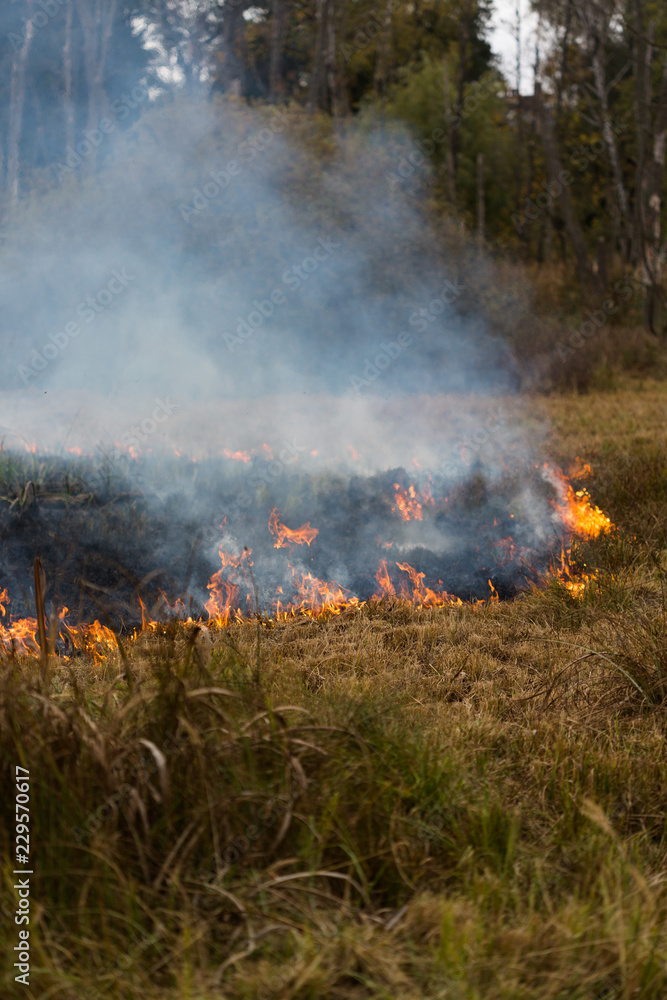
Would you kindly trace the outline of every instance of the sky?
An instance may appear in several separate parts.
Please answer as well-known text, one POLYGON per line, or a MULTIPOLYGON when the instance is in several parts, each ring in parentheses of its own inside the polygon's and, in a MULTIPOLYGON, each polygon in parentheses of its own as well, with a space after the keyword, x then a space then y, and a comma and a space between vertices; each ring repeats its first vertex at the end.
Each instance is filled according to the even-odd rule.
POLYGON ((517 2, 521 13, 521 93, 526 94, 533 92, 533 72, 535 35, 537 16, 530 11, 530 0, 495 0, 495 10, 492 18, 489 39, 492 49, 500 58, 502 71, 512 87, 516 88, 516 40, 515 33, 517 2))

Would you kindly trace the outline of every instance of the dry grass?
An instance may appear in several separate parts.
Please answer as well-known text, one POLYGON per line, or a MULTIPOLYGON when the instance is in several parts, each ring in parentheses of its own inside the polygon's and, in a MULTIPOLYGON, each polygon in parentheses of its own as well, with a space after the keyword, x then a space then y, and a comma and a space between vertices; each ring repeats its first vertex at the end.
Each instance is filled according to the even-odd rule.
MULTIPOLYGON (((583 397, 552 397, 539 403, 553 420, 550 454, 565 465, 577 455, 594 470, 584 483, 621 528, 617 534, 582 547, 576 557, 598 573, 580 600, 556 583, 513 602, 474 608, 417 610, 386 602, 327 621, 297 619, 262 629, 259 663, 256 628, 250 624, 206 636, 175 625, 129 648, 133 684, 116 657, 99 664, 52 664, 48 689, 37 662, 4 663, 0 691, 0 744, 3 799, 12 808, 14 763, 24 763, 32 772, 34 858, 31 987, 18 987, 7 964, 0 985, 2 995, 64 998, 213 999, 397 998, 597 1000, 667 996, 667 780, 665 754, 667 647, 664 584, 667 461, 663 454, 665 386, 648 383, 583 397)), ((13 913, 9 823, 2 827, 5 911, 13 913)), ((5 919, 1 939, 10 952, 17 929, 5 919)))

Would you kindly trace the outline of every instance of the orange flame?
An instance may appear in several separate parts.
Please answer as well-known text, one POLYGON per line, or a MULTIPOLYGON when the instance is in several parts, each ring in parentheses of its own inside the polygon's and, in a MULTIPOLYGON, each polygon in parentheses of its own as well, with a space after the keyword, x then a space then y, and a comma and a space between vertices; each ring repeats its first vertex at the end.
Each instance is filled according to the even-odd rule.
POLYGON ((59 618, 74 648, 79 651, 92 654, 95 660, 99 662, 103 659, 104 655, 117 646, 115 635, 111 629, 103 625, 97 620, 91 624, 84 624, 76 626, 69 626, 65 620, 68 610, 65 606, 59 614, 59 618))
MULTIPOLYGON (((58 634, 62 635, 63 628, 72 646, 76 650, 92 654, 96 660, 100 661, 105 653, 116 646, 115 634, 110 629, 96 621, 91 624, 72 626, 67 623, 68 608, 64 606, 58 614, 58 634)), ((8 626, 0 624, 0 641, 8 652, 33 655, 39 653, 38 628, 37 620, 32 618, 11 620, 8 626)), ((6 606, 10 601, 6 590, 1 590, 0 595, 0 618, 6 614, 6 606)))
POLYGON ((274 548, 289 548, 293 545, 301 545, 306 544, 308 547, 317 536, 320 530, 310 527, 310 522, 307 522, 298 529, 290 529, 280 522, 276 507, 271 512, 269 520, 269 529, 277 540, 274 544, 274 548))
POLYGON ((396 591, 389 575, 387 560, 381 560, 380 565, 375 575, 376 580, 380 589, 378 596, 396 596, 396 591))
POLYGON ((403 489, 396 483, 394 483, 395 495, 395 502, 392 506, 392 512, 398 512, 404 521, 408 521, 412 519, 418 520, 422 520, 422 506, 417 497, 414 485, 411 485, 407 491, 403 489))
POLYGON ((436 591, 424 585, 425 572, 419 573, 407 563, 395 563, 399 569, 407 574, 413 587, 411 592, 406 581, 401 580, 399 585, 401 598, 417 605, 429 606, 462 605, 462 600, 444 591, 436 591))
MULTIPOLYGON (((36 619, 21 619, 13 622, 10 618, 10 623, 7 627, 0 623, 0 641, 8 651, 15 653, 34 653, 39 652, 39 644, 37 638, 38 624, 36 619)), ((7 590, 3 589, 0 593, 0 617, 4 617, 6 613, 6 606, 10 601, 7 590)))
POLYGON ((587 538, 596 538, 602 533, 612 530, 614 526, 609 517, 602 512, 597 506, 592 505, 588 491, 584 489, 575 492, 560 470, 551 468, 546 462, 544 468, 544 476, 557 490, 560 496, 560 503, 556 503, 555 507, 565 526, 569 528, 572 533, 587 538))
POLYGON ((233 605, 238 601, 239 589, 238 583, 231 579, 225 579, 225 571, 241 569, 242 575, 245 576, 245 564, 251 567, 252 563, 248 560, 252 550, 245 547, 240 556, 236 557, 227 552, 221 546, 219 553, 222 565, 220 570, 214 573, 206 587, 211 593, 211 598, 204 604, 210 619, 215 619, 221 624, 226 624, 230 621, 233 605))
MULTIPOLYGON (((552 572, 574 596, 580 596, 595 574, 575 572, 572 564, 569 544, 574 536, 593 538, 613 528, 611 520, 593 504, 586 489, 575 491, 561 471, 544 463, 543 474, 556 490, 557 498, 553 505, 564 531, 559 564, 552 572)), ((284 600, 283 587, 276 588, 275 617, 279 620, 299 614, 310 616, 340 614, 346 609, 363 607, 366 602, 360 600, 335 581, 323 581, 309 572, 297 571, 288 563, 292 576, 293 598, 284 600)), ((375 574, 377 590, 371 599, 399 598, 415 606, 432 607, 461 606, 463 601, 445 591, 441 580, 431 586, 425 584, 425 575, 407 563, 389 563, 382 558, 375 574), (394 565, 404 577, 397 576, 394 565)), ((205 606, 210 619, 224 625, 245 620, 239 601, 242 583, 248 584, 251 550, 246 548, 238 557, 220 546, 221 566, 206 586, 211 595, 205 606)), ((58 616, 59 635, 70 642, 72 647, 101 659, 103 652, 115 646, 115 636, 112 630, 96 621, 91 625, 70 626, 66 620, 68 609, 64 607, 58 616)), ((8 623, 0 624, 0 648, 33 655, 39 652, 37 621, 31 618, 12 620, 11 615, 8 623)), ((426 482, 419 492, 413 483, 406 489, 395 483, 392 509, 403 521, 423 520, 423 506, 434 504, 430 483, 426 482)), ((307 522, 295 530, 280 522, 278 511, 275 507, 270 514, 268 525, 277 549, 311 544, 320 533, 307 522)), ((504 562, 530 556, 528 550, 518 547, 510 535, 495 542, 504 562)), ((183 619, 187 610, 180 599, 171 607, 165 595, 161 595, 162 606, 170 613, 183 619)), ((143 630, 154 629, 157 624, 151 620, 140 598, 143 630)), ((6 590, 0 590, 0 619, 5 617, 9 598, 6 590)), ((227 457, 244 462, 251 460, 247 452, 232 452, 225 449, 227 457)), ((574 470, 575 479, 590 474, 590 465, 574 470)), ((486 600, 498 601, 500 596, 489 579, 490 596, 486 600)), ((378 537, 375 542, 388 548, 394 544, 378 537)), ((479 600, 472 606, 483 606, 487 602, 479 600)), ((492 527, 499 527, 495 518, 492 527)))
POLYGON ((395 501, 391 508, 392 512, 398 512, 404 521, 415 520, 422 520, 422 505, 427 504, 434 505, 430 484, 426 482, 419 495, 412 483, 406 491, 397 483, 393 484, 395 492, 395 501))
POLYGON ((232 451, 227 448, 223 448, 223 454, 228 458, 245 463, 251 462, 251 457, 247 451, 232 451))
POLYGON ((568 469, 567 476, 572 480, 576 480, 593 476, 592 469, 589 463, 583 461, 577 456, 568 469))

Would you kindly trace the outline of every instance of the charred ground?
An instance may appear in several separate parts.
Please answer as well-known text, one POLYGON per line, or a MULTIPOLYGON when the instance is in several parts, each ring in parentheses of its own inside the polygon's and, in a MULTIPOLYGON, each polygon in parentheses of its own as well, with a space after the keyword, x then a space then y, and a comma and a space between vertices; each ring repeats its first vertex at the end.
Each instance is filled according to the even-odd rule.
MULTIPOLYGON (((86 622, 105 614, 115 627, 130 629, 141 622, 140 599, 154 615, 164 618, 177 601, 194 617, 206 617, 207 583, 220 566, 219 548, 238 556, 246 546, 252 551, 252 570, 262 613, 272 614, 281 587, 282 606, 299 600, 296 582, 308 573, 323 581, 334 581, 362 602, 378 592, 376 574, 383 559, 396 593, 408 578, 397 569, 398 562, 424 574, 423 585, 470 601, 490 597, 489 579, 501 598, 511 597, 539 579, 560 551, 564 535, 553 508, 559 497, 533 464, 497 476, 477 462, 463 477, 432 491, 429 473, 394 469, 370 475, 284 470, 267 484, 266 460, 258 455, 246 464, 226 459, 194 463, 185 458, 139 461, 39 457, 0 453, 3 467, 0 491, 0 588, 9 591, 12 616, 35 614, 30 582, 34 558, 40 557, 47 574, 49 601, 56 610, 67 605, 74 621, 86 622), (311 544, 284 543, 279 552, 268 524, 273 509, 292 530, 308 523, 318 530, 311 544), (412 507, 402 515, 397 500, 405 496, 412 507)), ((239 583, 238 607, 255 612, 251 574, 240 572, 230 578, 239 583)))

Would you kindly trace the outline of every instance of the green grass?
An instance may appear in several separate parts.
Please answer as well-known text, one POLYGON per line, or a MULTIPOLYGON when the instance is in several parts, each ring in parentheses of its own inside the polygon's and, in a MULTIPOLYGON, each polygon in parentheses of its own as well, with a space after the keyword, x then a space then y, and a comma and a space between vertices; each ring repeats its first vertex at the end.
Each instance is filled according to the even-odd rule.
POLYGON ((551 455, 565 465, 577 455, 593 466, 586 485, 620 530, 577 548, 576 559, 597 574, 578 600, 556 581, 517 600, 478 608, 415 609, 387 601, 323 621, 296 619, 262 628, 260 662, 254 625, 215 631, 174 624, 127 645, 132 681, 120 660, 53 662, 47 679, 36 660, 2 661, 0 681, 0 776, 6 820, 0 829, 4 877, 0 898, 3 953, 9 954, 17 941, 12 850, 13 767, 30 767, 32 861, 31 986, 14 984, 10 958, 1 968, 0 995, 48 998, 162 1000, 366 998, 469 1000, 661 998, 667 995, 667 772, 664 749, 667 697, 667 625, 664 576, 667 487, 661 438, 666 389, 658 384, 582 396, 552 397, 542 402, 552 418, 551 455))

